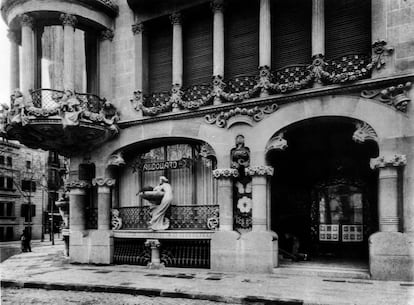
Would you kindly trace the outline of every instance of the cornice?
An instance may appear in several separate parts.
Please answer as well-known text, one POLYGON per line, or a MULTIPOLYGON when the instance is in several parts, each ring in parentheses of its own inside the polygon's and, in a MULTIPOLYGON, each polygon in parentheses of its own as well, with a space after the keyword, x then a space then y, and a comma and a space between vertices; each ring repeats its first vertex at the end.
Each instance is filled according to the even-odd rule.
POLYGON ((257 106, 263 106, 270 105, 275 103, 280 106, 288 103, 321 96, 357 93, 359 95, 362 90, 374 89, 393 85, 400 83, 414 80, 414 73, 374 79, 366 79, 354 82, 355 83, 336 85, 328 85, 323 87, 306 89, 290 93, 274 95, 266 97, 261 97, 255 98, 238 103, 228 103, 217 105, 206 106, 200 109, 194 110, 183 110, 179 112, 162 114, 152 117, 148 117, 137 119, 127 120, 118 122, 118 126, 122 129, 137 125, 142 125, 159 121, 174 120, 178 120, 197 117, 201 117, 206 115, 230 110, 236 107, 245 108, 257 106))

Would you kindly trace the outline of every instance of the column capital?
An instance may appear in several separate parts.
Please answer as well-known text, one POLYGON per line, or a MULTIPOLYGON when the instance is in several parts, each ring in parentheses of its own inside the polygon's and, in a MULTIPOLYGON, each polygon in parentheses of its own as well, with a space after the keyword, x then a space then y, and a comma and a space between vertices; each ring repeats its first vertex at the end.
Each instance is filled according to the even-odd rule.
POLYGON ((154 248, 158 248, 160 247, 160 243, 158 239, 149 239, 145 241, 145 246, 147 247, 154 248))
POLYGON ((213 13, 217 11, 223 11, 224 9, 224 1, 222 0, 212 0, 210 3, 211 8, 213 12, 213 13))
POLYGON ((92 184, 93 186, 104 187, 111 187, 115 185, 115 179, 102 177, 98 177, 100 178, 95 178, 92 180, 92 184))
POLYGON ((26 14, 22 14, 21 16, 20 14, 20 23, 22 27, 26 26, 27 27, 33 28, 34 24, 34 18, 26 14))
POLYGON ((172 25, 177 25, 181 24, 182 20, 182 16, 180 12, 173 12, 170 16, 170 20, 172 25))
POLYGON ((113 30, 109 29, 104 29, 106 30, 101 31, 99 37, 100 41, 102 41, 109 40, 111 43, 114 37, 114 33, 113 30))
POLYGON ((133 34, 136 35, 144 32, 145 31, 145 27, 143 23, 142 22, 138 22, 134 24, 133 23, 131 27, 132 29, 133 34))
POLYGON ((260 166, 254 166, 245 168, 245 172, 247 176, 273 176, 274 172, 274 168, 270 166, 267 166, 264 165, 260 166))
POLYGON ((237 178, 239 175, 239 173, 237 169, 229 168, 221 168, 213 170, 213 177, 216 179, 231 178, 237 178))
POLYGON ((82 180, 71 180, 73 181, 68 181, 65 185, 66 188, 69 189, 85 189, 90 187, 90 183, 88 181, 82 180))
POLYGON ((14 30, 8 29, 8 31, 7 36, 11 43, 13 43, 18 44, 19 42, 18 36, 16 31, 14 30))
POLYGON ((126 163, 123 157, 122 152, 117 152, 119 153, 112 154, 109 158, 107 164, 107 166, 113 166, 120 167, 125 166, 126 163))
POLYGON ((376 158, 372 158, 370 162, 371 169, 375 169, 389 167, 398 167, 406 165, 407 161, 406 162, 406 157, 405 155, 397 154, 393 154, 395 155, 381 156, 376 158))
POLYGON ((64 13, 63 12, 60 16, 60 20, 61 20, 63 26, 70 26, 75 27, 77 23, 77 19, 75 15, 68 14, 64 13))

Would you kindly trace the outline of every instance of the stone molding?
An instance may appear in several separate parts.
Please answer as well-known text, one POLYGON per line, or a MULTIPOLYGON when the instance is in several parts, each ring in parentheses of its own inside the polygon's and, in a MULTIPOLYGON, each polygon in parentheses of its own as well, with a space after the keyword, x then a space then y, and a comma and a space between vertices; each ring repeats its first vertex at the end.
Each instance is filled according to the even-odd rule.
POLYGON ((237 178, 239 175, 239 173, 237 169, 231 168, 221 168, 213 170, 213 176, 215 179, 228 178, 232 177, 233 178, 237 178))
POLYGON ((287 141, 288 140, 284 139, 284 133, 282 132, 276 135, 277 136, 272 137, 266 147, 265 153, 276 150, 277 151, 284 151, 288 146, 287 141))
POLYGON ((217 11, 223 11, 224 9, 224 1, 222 0, 213 0, 210 2, 210 6, 211 8, 213 13, 217 11))
POLYGON ((26 14, 22 14, 21 16, 20 14, 20 23, 22 27, 26 26, 32 28, 33 28, 34 24, 34 18, 26 14))
POLYGON ((182 20, 182 16, 180 12, 173 12, 170 16, 170 20, 172 25, 177 25, 181 24, 182 20))
POLYGON ((245 172, 247 176, 273 176, 274 172, 274 168, 270 166, 267 166, 264 165, 260 166, 254 166, 245 168, 245 172))
POLYGON ((78 188, 79 189, 83 189, 90 188, 91 185, 90 182, 83 180, 71 180, 73 181, 69 181, 65 184, 65 188, 70 189, 74 189, 78 188))
POLYGON ((126 163, 122 155, 122 152, 118 152, 118 153, 111 155, 108 160, 107 165, 108 166, 116 166, 120 167, 125 165, 126 163))
POLYGON ((77 19, 75 15, 68 14, 64 13, 63 12, 60 16, 60 20, 61 20, 63 26, 68 26, 75 27, 77 23, 77 19))
POLYGON ((406 165, 407 161, 406 159, 406 155, 397 154, 393 155, 376 157, 378 158, 372 158, 370 162, 371 169, 375 169, 389 167, 400 167, 406 165))
POLYGON ((390 86, 384 89, 366 90, 361 91, 361 96, 365 98, 371 99, 375 99, 385 104, 392 106, 399 111, 406 112, 408 104, 411 100, 407 95, 408 90, 412 87, 412 84, 409 80, 408 82, 402 83, 396 85, 390 86))
POLYGON ((131 26, 132 31, 134 35, 136 35, 144 32, 145 31, 145 27, 143 23, 141 21, 140 23, 136 23, 131 26))
POLYGON ((101 42, 102 41, 109 40, 111 43, 114 37, 114 31, 111 29, 106 29, 102 31, 101 30, 99 38, 101 42))
POLYGON ((145 241, 145 245, 146 247, 155 248, 159 248, 161 244, 160 243, 158 239, 149 239, 145 241))
POLYGON ((352 137, 353 141, 360 144, 370 140, 373 141, 378 142, 378 137, 375 131, 370 125, 365 122, 361 122, 356 124, 356 129, 352 137))
POLYGON ((93 186, 104 187, 111 187, 115 185, 116 180, 112 178, 98 177, 100 178, 96 178, 92 179, 92 184, 93 186))

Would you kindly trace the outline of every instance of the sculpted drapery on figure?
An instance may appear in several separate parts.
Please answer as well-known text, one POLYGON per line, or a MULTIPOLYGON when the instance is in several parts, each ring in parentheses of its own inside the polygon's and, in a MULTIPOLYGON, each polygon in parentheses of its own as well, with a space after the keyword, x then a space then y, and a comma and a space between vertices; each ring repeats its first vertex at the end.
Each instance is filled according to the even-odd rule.
POLYGON ((171 186, 167 178, 161 175, 159 184, 151 190, 143 190, 139 192, 139 195, 152 203, 151 207, 151 219, 149 222, 149 228, 154 231, 159 230, 165 230, 169 228, 169 219, 165 218, 165 214, 169 207, 173 199, 173 194, 171 186))

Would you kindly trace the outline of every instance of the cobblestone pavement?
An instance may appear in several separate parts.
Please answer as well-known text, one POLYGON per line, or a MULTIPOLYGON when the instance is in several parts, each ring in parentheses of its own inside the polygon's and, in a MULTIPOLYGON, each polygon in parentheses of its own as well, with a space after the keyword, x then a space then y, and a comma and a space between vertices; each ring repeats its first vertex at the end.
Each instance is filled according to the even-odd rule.
MULTIPOLYGON (((79 304, 80 305, 91 305, 100 304, 104 305, 108 304, 113 305, 117 304, 130 305, 136 304, 143 305, 189 305, 193 304, 202 305, 212 305, 225 304, 223 303, 201 300, 193 300, 176 298, 158 297, 134 296, 121 294, 109 293, 85 292, 62 291, 35 289, 29 289, 3 288, 1 300, 3 305, 24 305, 29 304, 44 305, 48 304, 65 305, 79 304)), ((232 304, 226 303, 228 305, 232 304)))

